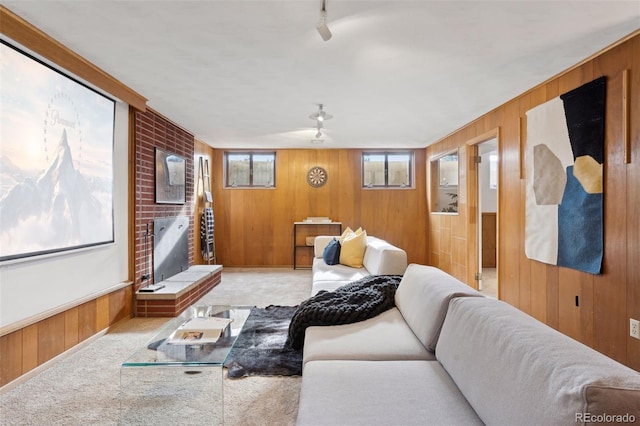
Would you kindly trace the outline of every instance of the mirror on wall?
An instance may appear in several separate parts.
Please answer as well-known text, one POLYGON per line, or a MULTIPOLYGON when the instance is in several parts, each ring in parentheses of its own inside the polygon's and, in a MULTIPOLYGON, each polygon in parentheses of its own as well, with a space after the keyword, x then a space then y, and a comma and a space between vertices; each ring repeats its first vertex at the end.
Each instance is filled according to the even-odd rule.
POLYGON ((458 150, 439 157, 432 162, 432 182, 437 183, 431 187, 434 189, 434 199, 432 200, 433 212, 450 213, 458 213, 458 189, 459 161, 458 150))

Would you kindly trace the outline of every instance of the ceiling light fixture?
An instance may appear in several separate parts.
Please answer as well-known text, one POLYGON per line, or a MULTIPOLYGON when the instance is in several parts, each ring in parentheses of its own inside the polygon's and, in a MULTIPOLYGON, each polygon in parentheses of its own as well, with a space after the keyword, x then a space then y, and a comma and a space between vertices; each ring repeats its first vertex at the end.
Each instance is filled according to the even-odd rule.
POLYGON ((327 25, 326 20, 327 16, 325 0, 323 0, 322 3, 321 16, 319 21, 316 27, 321 37, 324 41, 328 41, 332 36, 332 34, 327 25))
POLYGON ((319 104, 318 106, 319 106, 318 112, 310 115, 309 118, 317 121, 322 122, 328 120, 332 118, 332 115, 326 113, 323 109, 323 104, 319 104))
POLYGON ((318 104, 318 111, 308 117, 311 119, 316 120, 316 124, 317 132, 314 137, 315 139, 312 140, 312 143, 323 143, 321 138, 323 135, 321 130, 323 127, 323 122, 332 118, 333 116, 325 112, 323 108, 323 104, 318 104))

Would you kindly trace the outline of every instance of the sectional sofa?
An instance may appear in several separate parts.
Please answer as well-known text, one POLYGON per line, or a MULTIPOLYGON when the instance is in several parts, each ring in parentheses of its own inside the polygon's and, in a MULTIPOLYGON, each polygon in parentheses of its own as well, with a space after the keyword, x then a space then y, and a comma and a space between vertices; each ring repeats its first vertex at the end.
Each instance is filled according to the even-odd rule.
POLYGON ((405 251, 379 238, 371 236, 366 236, 366 246, 362 262, 362 267, 356 268, 340 264, 328 265, 323 258, 324 249, 336 236, 317 236, 314 241, 314 258, 312 266, 312 294, 316 294, 321 290, 332 291, 341 286, 360 279, 370 275, 402 275, 407 267, 407 256, 405 251))
POLYGON ((428 266, 412 264, 408 266, 395 294, 396 306, 376 317, 354 324, 307 328, 304 342, 302 384, 297 421, 298 426, 319 425, 453 425, 474 424, 503 425, 566 425, 571 424, 640 422, 640 374, 633 370, 558 332, 506 303, 486 297, 442 271, 428 266))

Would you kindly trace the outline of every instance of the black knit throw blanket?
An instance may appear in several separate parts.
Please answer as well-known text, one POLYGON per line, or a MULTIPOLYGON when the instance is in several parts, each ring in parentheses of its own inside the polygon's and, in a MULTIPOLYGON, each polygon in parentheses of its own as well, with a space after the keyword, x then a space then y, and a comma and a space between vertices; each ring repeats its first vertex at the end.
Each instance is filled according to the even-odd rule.
POLYGON ((402 276, 398 275, 372 275, 340 287, 333 292, 321 291, 300 304, 294 313, 289 327, 288 336, 286 344, 294 349, 301 349, 304 343, 305 332, 307 327, 337 325, 353 323, 372 318, 395 306, 394 297, 402 276))

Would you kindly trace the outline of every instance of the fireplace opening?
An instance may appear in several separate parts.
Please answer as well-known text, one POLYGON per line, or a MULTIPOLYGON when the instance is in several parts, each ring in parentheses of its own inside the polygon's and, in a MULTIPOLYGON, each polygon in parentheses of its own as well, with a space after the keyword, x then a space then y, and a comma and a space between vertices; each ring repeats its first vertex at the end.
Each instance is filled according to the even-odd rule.
POLYGON ((177 216, 179 217, 159 218, 154 220, 154 249, 153 254, 154 284, 163 281, 189 268, 188 259, 189 258, 188 247, 189 217, 185 216, 177 216))

